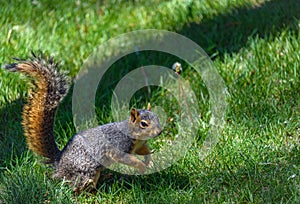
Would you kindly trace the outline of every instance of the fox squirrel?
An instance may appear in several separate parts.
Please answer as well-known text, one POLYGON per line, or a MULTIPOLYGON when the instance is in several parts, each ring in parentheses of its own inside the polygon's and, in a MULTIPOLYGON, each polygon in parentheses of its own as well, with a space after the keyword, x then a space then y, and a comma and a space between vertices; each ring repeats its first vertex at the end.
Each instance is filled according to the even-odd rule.
POLYGON ((58 64, 54 62, 53 57, 48 58, 43 55, 39 56, 32 53, 33 56, 27 60, 14 58, 17 62, 3 67, 8 71, 25 73, 33 78, 32 83, 35 89, 30 89, 27 99, 28 101, 23 110, 23 121, 22 123, 29 148, 36 153, 47 158, 47 162, 54 167, 53 178, 62 178, 68 180, 76 192, 80 192, 88 187, 95 187, 99 178, 101 170, 115 162, 122 163, 137 168, 140 173, 143 173, 150 161, 150 151, 145 140, 158 136, 162 132, 161 128, 159 118, 149 110, 139 110, 132 108, 128 119, 121 122, 116 122, 107 124, 83 131, 73 136, 62 150, 59 150, 55 142, 53 129, 54 123, 54 119, 57 107, 68 91, 69 85, 67 77, 57 70, 58 64), (144 155, 145 161, 143 162, 133 155, 135 154, 144 155))

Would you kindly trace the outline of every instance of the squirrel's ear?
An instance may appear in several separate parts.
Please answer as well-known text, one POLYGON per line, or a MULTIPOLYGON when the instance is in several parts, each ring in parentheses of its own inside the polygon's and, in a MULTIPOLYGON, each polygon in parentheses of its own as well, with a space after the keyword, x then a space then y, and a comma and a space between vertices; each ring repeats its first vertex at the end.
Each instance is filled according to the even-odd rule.
POLYGON ((130 119, 132 123, 134 123, 138 120, 140 119, 140 115, 139 111, 134 108, 132 108, 130 112, 130 119))
POLYGON ((148 111, 152 110, 151 109, 151 105, 152 104, 148 103, 147 108, 148 111))

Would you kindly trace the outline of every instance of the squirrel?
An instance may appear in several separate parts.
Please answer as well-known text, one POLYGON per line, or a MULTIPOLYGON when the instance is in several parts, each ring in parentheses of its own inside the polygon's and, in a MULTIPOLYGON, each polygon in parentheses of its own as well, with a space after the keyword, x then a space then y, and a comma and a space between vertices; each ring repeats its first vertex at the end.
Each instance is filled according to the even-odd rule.
POLYGON ((75 192, 79 193, 83 190, 90 188, 95 189, 98 181, 101 171, 115 162, 122 163, 135 168, 141 173, 145 172, 151 160, 150 156, 151 152, 147 144, 147 139, 156 137, 161 134, 162 130, 158 116, 149 110, 139 110, 132 107, 129 118, 120 122, 115 122, 88 129, 78 133, 73 136, 62 150, 56 146, 53 127, 57 107, 68 92, 69 86, 69 80, 65 74, 58 70, 58 63, 54 62, 53 57, 45 57, 45 54, 37 55, 32 52, 32 56, 27 60, 15 58, 16 62, 12 64, 5 65, 4 69, 13 72, 21 72, 31 77, 32 87, 27 97, 27 103, 24 107, 22 115, 22 123, 26 139, 29 149, 41 156, 47 158, 47 163, 53 166, 54 172, 52 177, 64 179, 69 181, 75 192), (144 162, 138 159, 134 154, 143 155, 145 160, 144 162))

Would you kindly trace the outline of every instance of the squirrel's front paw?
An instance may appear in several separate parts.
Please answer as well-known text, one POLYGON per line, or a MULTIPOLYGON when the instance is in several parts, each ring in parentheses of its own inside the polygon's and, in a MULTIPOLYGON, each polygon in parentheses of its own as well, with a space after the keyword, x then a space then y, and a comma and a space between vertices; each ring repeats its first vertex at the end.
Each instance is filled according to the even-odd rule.
POLYGON ((151 160, 151 158, 150 153, 149 155, 145 155, 144 159, 145 158, 144 164, 148 167, 151 168, 155 167, 154 166, 154 164, 151 160))
POLYGON ((138 168, 139 173, 141 174, 145 172, 146 170, 146 165, 143 163, 141 163, 138 168))
POLYGON ((147 165, 148 168, 154 168, 154 163, 151 161, 149 161, 149 163, 147 165))

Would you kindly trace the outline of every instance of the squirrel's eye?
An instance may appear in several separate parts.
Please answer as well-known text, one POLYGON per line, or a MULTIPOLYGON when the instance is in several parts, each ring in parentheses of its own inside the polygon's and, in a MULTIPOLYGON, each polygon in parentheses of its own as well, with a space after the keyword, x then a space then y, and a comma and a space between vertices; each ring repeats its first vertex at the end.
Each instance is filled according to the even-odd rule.
POLYGON ((142 128, 144 128, 148 127, 148 123, 146 121, 142 120, 140 124, 142 128))

